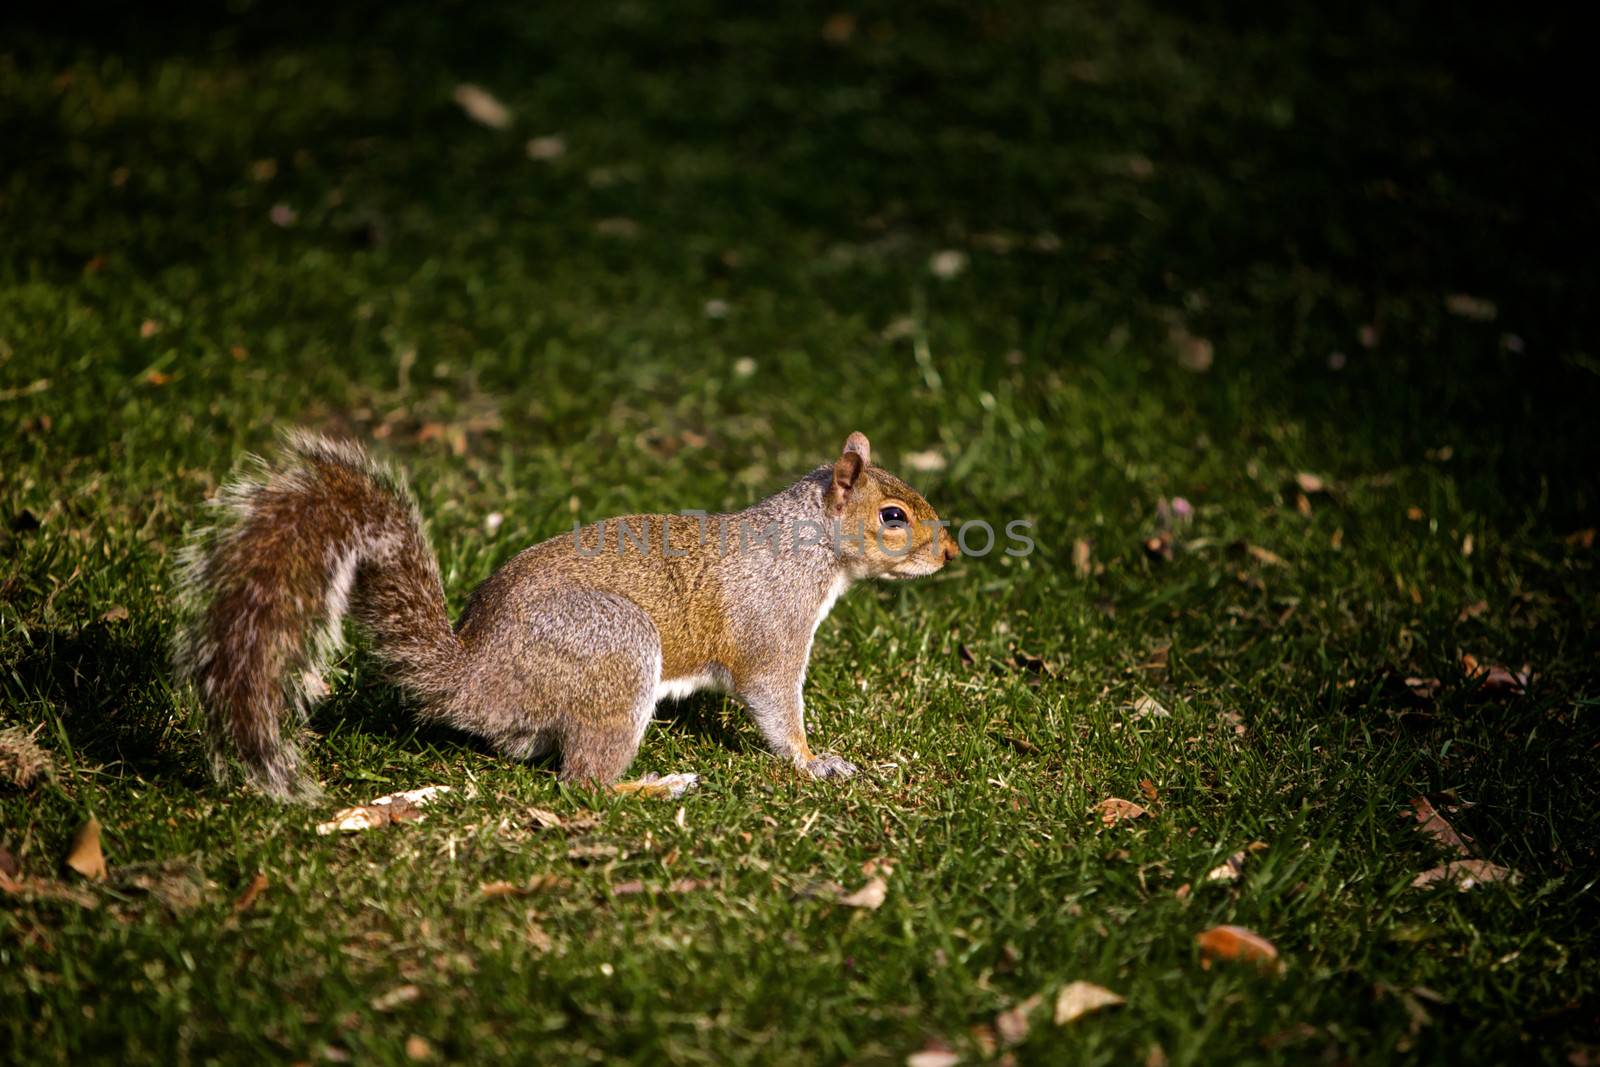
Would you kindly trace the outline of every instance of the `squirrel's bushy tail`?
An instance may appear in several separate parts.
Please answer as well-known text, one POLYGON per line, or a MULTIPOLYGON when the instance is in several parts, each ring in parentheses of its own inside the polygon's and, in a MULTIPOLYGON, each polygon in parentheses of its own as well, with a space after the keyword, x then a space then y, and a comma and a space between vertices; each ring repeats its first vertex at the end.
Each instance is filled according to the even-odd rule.
POLYGON ((301 776, 295 740, 308 706, 326 691, 320 675, 341 644, 343 619, 348 613, 366 626, 396 682, 429 705, 444 700, 458 687, 464 655, 448 618, 437 562, 428 544, 419 511, 401 476, 372 460, 360 446, 298 431, 286 436, 282 459, 274 466, 252 456, 250 471, 226 484, 212 503, 214 523, 193 536, 181 555, 180 601, 183 618, 175 640, 174 661, 180 680, 193 684, 203 708, 214 767, 225 774, 231 754, 261 790, 282 799, 316 794, 317 786, 301 776))

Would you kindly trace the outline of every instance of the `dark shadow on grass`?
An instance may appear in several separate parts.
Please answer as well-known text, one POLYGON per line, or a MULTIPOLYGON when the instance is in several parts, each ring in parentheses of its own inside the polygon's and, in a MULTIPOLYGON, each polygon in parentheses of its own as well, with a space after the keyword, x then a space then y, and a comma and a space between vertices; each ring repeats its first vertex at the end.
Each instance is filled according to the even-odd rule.
MULTIPOLYGON (((400 689, 385 681, 376 662, 364 655, 351 680, 313 710, 309 726, 319 735, 350 731, 377 737, 412 752, 430 746, 445 754, 464 749, 498 761, 506 759, 482 738, 447 726, 419 721, 413 704, 400 689)), ((664 701, 656 706, 653 729, 682 730, 733 751, 750 751, 750 736, 740 728, 742 712, 727 713, 722 695, 705 693, 674 701, 664 701)), ((530 761, 529 765, 554 770, 560 766, 559 756, 548 756, 530 761)))
MULTIPOLYGON (((176 712, 167 673, 168 652, 160 633, 152 628, 97 621, 77 631, 38 631, 3 684, 14 705, 47 705, 76 757, 93 764, 118 765, 139 778, 173 780, 196 788, 208 784, 198 734, 188 729, 176 712)), ((59 752, 62 742, 47 731, 40 738, 46 747, 59 752)))

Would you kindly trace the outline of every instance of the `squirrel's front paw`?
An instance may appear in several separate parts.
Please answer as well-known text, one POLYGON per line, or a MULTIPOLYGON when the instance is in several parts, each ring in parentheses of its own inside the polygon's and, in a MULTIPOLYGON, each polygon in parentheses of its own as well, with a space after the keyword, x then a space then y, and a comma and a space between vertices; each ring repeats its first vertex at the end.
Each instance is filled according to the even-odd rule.
POLYGON ((836 755, 822 755, 801 763, 799 767, 812 777, 819 779, 832 778, 847 779, 858 773, 858 767, 836 755))

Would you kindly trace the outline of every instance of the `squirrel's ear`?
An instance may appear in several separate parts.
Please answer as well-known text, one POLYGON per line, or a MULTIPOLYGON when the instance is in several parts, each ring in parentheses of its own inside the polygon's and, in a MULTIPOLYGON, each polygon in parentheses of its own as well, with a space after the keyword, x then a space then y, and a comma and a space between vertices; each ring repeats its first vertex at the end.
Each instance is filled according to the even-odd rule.
POLYGON ((831 484, 828 491, 828 500, 833 509, 841 509, 861 477, 867 463, 860 452, 846 449, 834 464, 831 484))
POLYGON ((858 453, 864 466, 871 463, 870 455, 870 444, 867 437, 859 431, 850 434, 844 445, 843 453, 858 453))

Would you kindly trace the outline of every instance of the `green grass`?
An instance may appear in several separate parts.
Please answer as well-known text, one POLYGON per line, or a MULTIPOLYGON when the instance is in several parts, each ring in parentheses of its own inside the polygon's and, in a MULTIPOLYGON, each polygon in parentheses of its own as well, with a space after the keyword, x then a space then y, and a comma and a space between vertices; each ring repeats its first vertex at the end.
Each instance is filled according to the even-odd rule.
POLYGON ((870 5, 841 44, 823 38, 827 6, 759 18, 706 5, 330 5, 298 12, 244 2, 229 20, 207 7, 6 12, 0 32, 0 724, 36 733, 55 774, 26 790, 0 785, 0 838, 28 875, 72 884, 60 864, 78 824, 99 817, 112 877, 87 903, 0 895, 0 1058, 19 1063, 403 1060, 412 1034, 448 1061, 900 1062, 934 1040, 979 1063, 996 1014, 1037 993, 1047 998, 1015 1060, 1099 1064, 1301 1061, 1560 1061, 1600 1031, 1595 550, 1566 538, 1597 523, 1596 146, 1547 112, 1582 67, 1572 31, 1406 7, 1379 16, 1283 10, 1261 23, 1224 4, 870 5), (764 752, 736 707, 708 696, 663 709, 635 769, 700 771, 706 786, 680 803, 619 800, 558 788, 549 767, 507 764, 459 735, 417 730, 359 650, 346 658, 310 749, 329 806, 287 809, 207 781, 197 735, 165 676, 174 548, 240 450, 267 448, 282 425, 321 427, 367 440, 412 472, 456 610, 476 583, 523 545, 607 514, 748 504, 828 458, 854 428, 948 517, 1036 523, 1034 555, 969 559, 920 584, 855 589, 819 631, 807 692, 816 742, 874 770, 848 785, 802 781, 764 752), (1421 794, 1518 880, 1460 893, 1409 888, 1441 855, 1408 818, 1421 794), (333 806, 433 782, 456 789, 421 822, 343 838, 313 832, 333 806), (1277 943, 1283 974, 1200 962, 1193 935, 1217 922, 1246 925, 1277 943), (1056 1029, 1047 1001, 1074 978, 1110 986, 1128 1006, 1056 1029), (1462 652, 1539 675, 1520 699, 1486 699, 1460 667, 1462 652), (450 100, 460 81, 483 83, 516 112, 510 130, 475 126, 450 100), (896 864, 881 910, 846 909, 815 886, 859 887, 877 857, 896 864), (1160 500, 1194 503, 1170 561, 1146 554, 1160 500), (1090 811, 1106 796, 1145 800, 1151 815, 1107 830, 1090 811), (1178 327, 1215 345, 1209 372, 1181 368, 1171 335, 1178 327), (1239 882, 1204 885, 1205 872, 1259 840, 1239 882), (943 472, 915 474, 901 458, 931 449, 949 460, 943 472), (970 256, 955 279, 929 272, 945 248, 970 256), (524 142, 560 135, 566 154, 536 162, 524 142), (1404 675, 1440 678, 1434 700, 1408 698, 1404 675), (258 871, 271 883, 248 911, 232 905, 258 871), (595 821, 539 830, 532 808, 595 821), (526 896, 484 897, 491 881, 544 886, 526 896), (1329 484, 1297 506, 1297 472, 1329 484), (1134 718, 1145 695, 1172 714, 1134 718))

